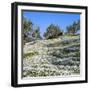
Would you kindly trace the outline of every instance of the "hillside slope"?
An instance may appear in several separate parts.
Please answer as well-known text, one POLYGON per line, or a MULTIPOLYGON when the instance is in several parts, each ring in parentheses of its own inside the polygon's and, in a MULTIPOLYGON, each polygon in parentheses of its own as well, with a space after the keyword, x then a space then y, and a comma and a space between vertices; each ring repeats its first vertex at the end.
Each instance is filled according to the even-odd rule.
POLYGON ((23 77, 37 77, 41 76, 39 77, 48 76, 57 76, 74 75, 79 75, 80 73, 80 37, 79 35, 77 36, 62 36, 58 38, 46 40, 38 40, 30 42, 25 44, 23 50, 23 77))

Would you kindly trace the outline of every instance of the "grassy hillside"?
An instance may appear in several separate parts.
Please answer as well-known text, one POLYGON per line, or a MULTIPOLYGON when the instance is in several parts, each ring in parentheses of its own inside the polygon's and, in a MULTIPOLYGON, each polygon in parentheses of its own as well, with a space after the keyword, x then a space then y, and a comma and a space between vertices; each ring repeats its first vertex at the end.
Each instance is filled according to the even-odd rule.
POLYGON ((38 40, 30 42, 25 44, 23 48, 23 77, 35 77, 56 76, 74 75, 79 75, 80 73, 80 36, 78 35, 76 36, 62 36, 58 38, 45 40, 38 40))

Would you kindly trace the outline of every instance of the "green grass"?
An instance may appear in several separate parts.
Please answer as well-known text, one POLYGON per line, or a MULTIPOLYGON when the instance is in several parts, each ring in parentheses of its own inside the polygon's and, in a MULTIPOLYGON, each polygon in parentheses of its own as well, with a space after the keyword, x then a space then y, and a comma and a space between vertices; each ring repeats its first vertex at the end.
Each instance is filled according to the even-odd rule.
POLYGON ((79 35, 65 35, 62 37, 67 38, 77 38, 81 36, 79 35))
POLYGON ((80 57, 80 51, 78 52, 76 52, 75 55, 76 57, 80 57))
POLYGON ((31 53, 27 53, 23 55, 24 58, 28 57, 32 57, 33 56, 38 55, 38 52, 29 52, 31 53))

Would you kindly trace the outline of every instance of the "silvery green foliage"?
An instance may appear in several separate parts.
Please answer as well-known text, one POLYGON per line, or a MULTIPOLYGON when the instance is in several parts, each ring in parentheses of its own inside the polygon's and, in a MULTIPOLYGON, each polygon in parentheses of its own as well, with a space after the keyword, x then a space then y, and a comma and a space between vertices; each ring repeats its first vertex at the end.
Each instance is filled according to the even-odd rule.
POLYGON ((58 38, 45 40, 38 40, 27 43, 24 45, 23 54, 24 52, 23 63, 23 77, 40 77, 53 76, 57 76, 74 75, 79 75, 80 73, 80 37, 79 35, 77 36, 62 36, 58 38))

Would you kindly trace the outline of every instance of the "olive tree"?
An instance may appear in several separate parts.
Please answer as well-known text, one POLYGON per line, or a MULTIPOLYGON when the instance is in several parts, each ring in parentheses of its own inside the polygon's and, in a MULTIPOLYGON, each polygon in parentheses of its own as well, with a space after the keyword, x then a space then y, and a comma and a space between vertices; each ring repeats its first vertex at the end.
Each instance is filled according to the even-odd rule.
POLYGON ((47 40, 48 39, 56 38, 63 34, 60 28, 59 27, 59 26, 52 24, 48 26, 45 33, 44 32, 44 36, 47 40))

